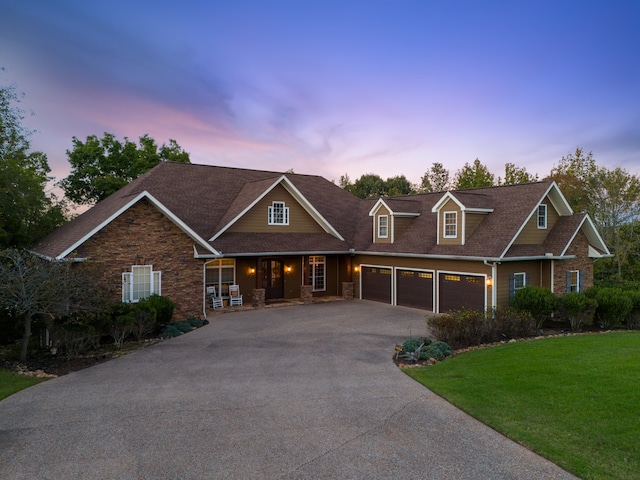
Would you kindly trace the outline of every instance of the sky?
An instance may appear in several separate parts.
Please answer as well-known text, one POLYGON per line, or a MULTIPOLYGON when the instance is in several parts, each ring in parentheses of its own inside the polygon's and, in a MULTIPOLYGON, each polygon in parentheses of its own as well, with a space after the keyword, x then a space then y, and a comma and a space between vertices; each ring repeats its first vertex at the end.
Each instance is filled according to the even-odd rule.
POLYGON ((31 148, 45 152, 57 181, 71 173, 66 151, 72 148, 72 139, 108 133, 135 141, 147 133, 161 145, 174 138, 195 163, 320 175, 337 183, 346 172, 352 181, 369 172, 386 178, 403 174, 415 184, 435 162, 442 163, 452 174, 477 158, 497 176, 504 176, 504 164, 510 162, 544 178, 559 160, 579 147, 592 152, 598 165, 640 174, 640 3, 636 0, 567 1, 421 0, 232 0, 173 1, 0 0, 0 85, 14 84, 25 95, 19 106, 28 113, 23 124, 34 131, 31 148))

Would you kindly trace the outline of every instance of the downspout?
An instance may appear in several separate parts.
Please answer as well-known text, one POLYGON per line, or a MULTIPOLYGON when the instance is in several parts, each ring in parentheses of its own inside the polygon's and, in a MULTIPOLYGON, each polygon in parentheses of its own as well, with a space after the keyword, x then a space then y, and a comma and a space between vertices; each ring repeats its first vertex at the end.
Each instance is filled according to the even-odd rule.
POLYGON ((207 318, 206 305, 207 305, 206 284, 206 259, 203 263, 203 275, 202 279, 203 297, 203 314, 205 321, 207 318))
POLYGON ((491 296, 492 310, 495 310, 497 302, 497 262, 490 263, 486 260, 484 260, 484 265, 490 267, 491 267, 491 275, 492 279, 491 292, 491 296))

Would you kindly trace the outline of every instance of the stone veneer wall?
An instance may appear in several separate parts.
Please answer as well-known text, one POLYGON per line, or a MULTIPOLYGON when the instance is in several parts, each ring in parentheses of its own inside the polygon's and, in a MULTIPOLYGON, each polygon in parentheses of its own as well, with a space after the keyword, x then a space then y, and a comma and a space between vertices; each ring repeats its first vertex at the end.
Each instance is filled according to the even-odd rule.
POLYGON ((161 271, 161 293, 175 303, 174 320, 182 320, 190 316, 202 317, 203 306, 203 261, 194 258, 193 247, 194 241, 148 201, 141 200, 87 241, 78 249, 77 256, 86 258, 90 261, 100 264, 103 269, 103 282, 114 291, 114 300, 122 299, 122 272, 131 271, 131 265, 152 265, 154 271, 161 271))
POLYGON ((584 280, 583 290, 593 286, 594 270, 593 259, 588 257, 589 244, 587 239, 583 232, 579 232, 567 252, 567 255, 576 255, 574 259, 558 261, 554 261, 554 293, 559 296, 567 293, 567 271, 579 270, 583 272, 583 282, 584 280))

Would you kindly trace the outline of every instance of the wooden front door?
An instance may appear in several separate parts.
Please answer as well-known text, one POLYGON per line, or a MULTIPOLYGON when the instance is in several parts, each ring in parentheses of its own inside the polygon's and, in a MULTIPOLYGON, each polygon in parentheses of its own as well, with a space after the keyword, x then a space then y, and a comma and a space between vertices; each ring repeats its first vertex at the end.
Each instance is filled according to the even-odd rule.
POLYGON ((263 283, 265 290, 265 300, 280 299, 284 297, 284 279, 283 262, 280 260, 271 260, 262 260, 263 283))

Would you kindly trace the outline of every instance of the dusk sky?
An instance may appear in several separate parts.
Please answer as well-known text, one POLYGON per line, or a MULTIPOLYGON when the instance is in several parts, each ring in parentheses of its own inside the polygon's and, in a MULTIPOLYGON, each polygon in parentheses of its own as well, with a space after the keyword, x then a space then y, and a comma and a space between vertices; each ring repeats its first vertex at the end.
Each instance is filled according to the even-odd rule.
POLYGON ((69 174, 66 150, 72 148, 72 139, 109 132, 135 141, 146 132, 161 145, 173 137, 190 155, 193 163, 315 174, 337 181, 347 172, 353 181, 366 172, 386 178, 403 174, 415 184, 434 162, 443 163, 452 174, 477 158, 499 177, 508 161, 544 177, 561 158, 579 146, 593 153, 598 164, 640 174, 640 1, 572 1, 298 0, 168 1, 0 0, 0 85, 15 84, 17 91, 26 93, 20 107, 29 112, 24 125, 36 130, 31 146, 46 153, 57 181, 69 174))

